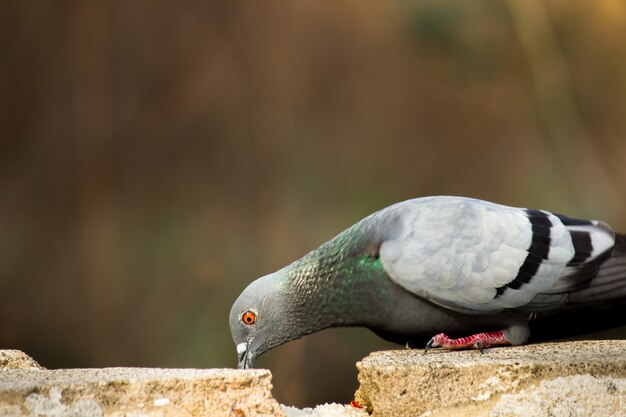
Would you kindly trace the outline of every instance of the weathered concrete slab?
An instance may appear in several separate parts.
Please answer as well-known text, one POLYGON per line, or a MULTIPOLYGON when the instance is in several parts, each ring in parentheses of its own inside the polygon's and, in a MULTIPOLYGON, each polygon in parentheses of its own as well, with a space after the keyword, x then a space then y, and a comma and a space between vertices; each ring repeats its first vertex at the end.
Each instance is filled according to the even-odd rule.
MULTIPOLYGON (((626 341, 598 341, 544 344, 510 348, 488 349, 484 355, 474 351, 452 352, 436 350, 425 355, 419 350, 375 352, 358 363, 360 387, 356 394, 356 400, 375 416, 490 416, 495 417, 522 416, 529 417, 551 415, 556 417, 573 415, 626 416, 626 341)), ((301 410, 279 405, 271 394, 271 373, 266 370, 121 368, 46 370, 20 351, 0 351, 0 416, 152 417, 227 416, 365 416, 364 410, 336 404, 301 410)))
POLYGON ((589 341, 541 344, 527 346, 487 349, 483 355, 476 351, 455 352, 434 350, 425 355, 421 350, 407 350, 375 352, 358 363, 360 387, 355 398, 376 416, 475 416, 614 415, 626 415, 626 340, 613 341, 589 341))
POLYGON ((329 404, 319 405, 314 408, 309 408, 299 409, 294 407, 282 406, 285 412, 287 417, 369 417, 369 414, 364 410, 347 405, 332 403, 334 404, 329 404))
POLYGON ((3 369, 13 368, 14 369, 22 369, 29 368, 42 369, 42 367, 33 359, 20 350, 0 350, 0 370, 3 369))
POLYGON ((521 416, 528 417, 541 417, 550 416, 559 417, 582 416, 600 416, 613 417, 626 416, 626 378, 618 378, 602 376, 596 377, 588 374, 556 378, 551 380, 541 381, 538 385, 534 385, 522 390, 517 394, 505 394, 500 398, 491 411, 490 416, 495 417, 521 416))
POLYGON ((32 368, 4 368, 0 370, 0 416, 24 416, 51 417, 55 416, 98 417, 110 416, 114 417, 131 416, 135 417, 170 416, 178 417, 203 416, 232 416, 236 417, 267 416, 284 416, 284 412, 271 394, 271 374, 268 370, 198 369, 105 368, 101 369, 81 369, 49 370, 32 368))

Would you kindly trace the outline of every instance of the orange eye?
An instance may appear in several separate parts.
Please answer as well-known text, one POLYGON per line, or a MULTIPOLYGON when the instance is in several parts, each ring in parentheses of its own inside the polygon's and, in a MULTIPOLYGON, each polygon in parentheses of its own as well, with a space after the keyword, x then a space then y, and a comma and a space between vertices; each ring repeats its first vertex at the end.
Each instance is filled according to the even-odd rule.
POLYGON ((242 320, 245 324, 250 325, 254 324, 256 321, 256 314, 250 311, 246 311, 242 316, 242 320))

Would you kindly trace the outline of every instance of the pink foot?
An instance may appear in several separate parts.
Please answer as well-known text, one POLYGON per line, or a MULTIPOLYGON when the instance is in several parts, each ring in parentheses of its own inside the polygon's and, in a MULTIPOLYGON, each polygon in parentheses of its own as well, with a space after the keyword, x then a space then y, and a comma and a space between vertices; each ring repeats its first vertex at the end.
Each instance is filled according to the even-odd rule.
POLYGON ((451 339, 446 334, 441 333, 433 337, 427 344, 425 348, 425 354, 430 348, 439 347, 443 349, 455 350, 466 349, 478 349, 482 354, 484 348, 500 345, 511 345, 511 343, 504 334, 503 331, 498 331, 494 332, 491 332, 475 334, 470 336, 456 339, 451 339))

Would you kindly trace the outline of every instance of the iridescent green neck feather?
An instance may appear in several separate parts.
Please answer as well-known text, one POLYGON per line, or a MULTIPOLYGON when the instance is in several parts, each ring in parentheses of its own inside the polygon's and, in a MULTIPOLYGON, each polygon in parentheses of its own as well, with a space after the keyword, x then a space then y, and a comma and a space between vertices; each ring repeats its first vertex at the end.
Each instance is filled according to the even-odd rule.
POLYGON ((287 267, 281 283, 285 291, 285 295, 290 298, 289 319, 307 325, 298 328, 306 328, 308 334, 327 327, 342 326, 357 326, 375 322, 383 313, 374 298, 383 296, 393 284, 388 280, 378 255, 381 237, 365 223, 361 222, 287 267))

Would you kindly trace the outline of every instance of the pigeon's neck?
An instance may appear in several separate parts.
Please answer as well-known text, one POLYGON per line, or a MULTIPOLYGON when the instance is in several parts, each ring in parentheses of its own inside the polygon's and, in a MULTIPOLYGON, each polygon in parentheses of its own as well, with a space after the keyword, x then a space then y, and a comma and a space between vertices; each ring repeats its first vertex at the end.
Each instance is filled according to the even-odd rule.
POLYGON ((381 313, 377 309, 375 299, 383 295, 388 281, 377 252, 382 236, 366 224, 358 225, 348 230, 288 267, 285 272, 284 278, 288 283, 291 311, 289 315, 306 324, 306 334, 329 327, 340 326, 358 326, 371 323, 373 318, 381 313))

